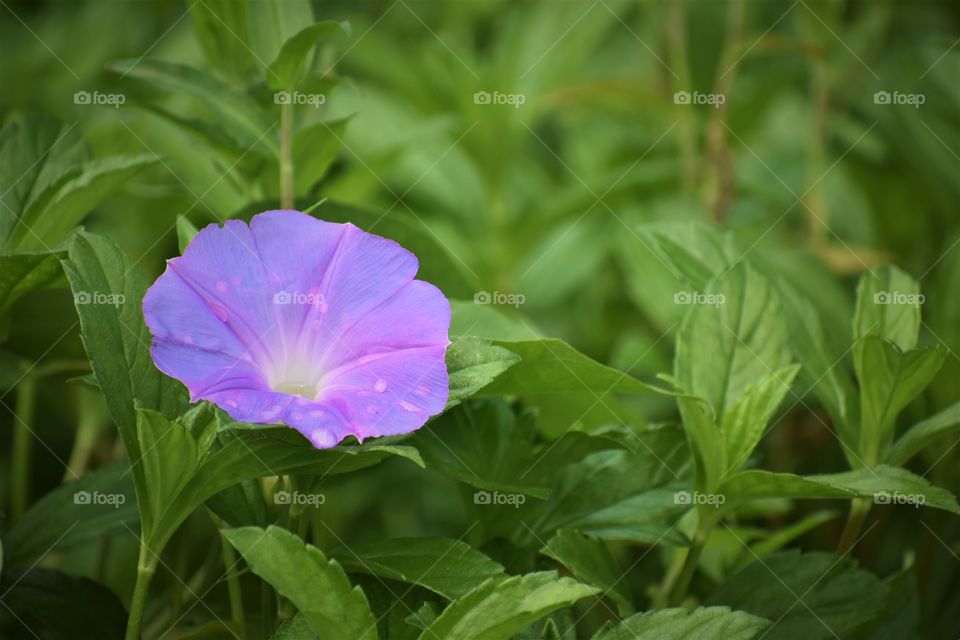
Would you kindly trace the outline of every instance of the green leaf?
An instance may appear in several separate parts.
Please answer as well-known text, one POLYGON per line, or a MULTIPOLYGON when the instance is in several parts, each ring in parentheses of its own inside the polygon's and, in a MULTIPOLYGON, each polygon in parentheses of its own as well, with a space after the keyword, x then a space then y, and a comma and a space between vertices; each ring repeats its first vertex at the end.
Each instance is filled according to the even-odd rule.
POLYGON ((308 61, 308 57, 315 45, 335 35, 339 32, 349 37, 350 33, 350 25, 346 22, 324 21, 315 23, 304 28, 295 35, 284 42, 278 55, 267 71, 267 83, 271 90, 293 90, 302 78, 308 61))
POLYGON ((441 614, 420 636, 420 640, 434 640, 439 637, 448 640, 506 640, 554 610, 567 606, 583 598, 596 593, 594 589, 568 578, 560 578, 553 572, 542 572, 513 577, 497 582, 491 579, 450 604, 441 614))
POLYGON ((297 613, 294 617, 283 623, 273 634, 269 640, 320 640, 320 637, 312 629, 306 617, 301 613, 297 613))
POLYGON ((230 0, 206 0, 190 4, 189 11, 196 38, 203 50, 207 61, 223 69, 236 78, 243 79, 248 71, 254 66, 255 60, 247 44, 249 40, 248 26, 247 3, 230 0))
POLYGON ((46 569, 33 569, 26 572, 5 572, 0 585, 0 591, 3 595, 3 605, 0 609, 0 638, 41 638, 81 640, 121 640, 124 636, 127 614, 122 603, 110 589, 87 578, 70 576, 60 572, 46 569))
POLYGON ((717 230, 699 223, 655 223, 641 226, 638 230, 641 236, 647 241, 645 245, 681 279, 700 291, 705 290, 711 280, 736 264, 743 256, 736 248, 732 234, 722 233, 717 230))
POLYGON ((197 227, 184 215, 177 216, 176 227, 179 251, 182 253, 198 231, 197 227))
POLYGON ((741 611, 734 611, 727 607, 701 607, 691 610, 679 608, 648 612, 635 615, 616 624, 608 622, 591 640, 686 640, 693 638, 700 640, 750 640, 770 626, 770 621, 741 611))
POLYGON ((22 215, 38 197, 52 185, 64 181, 77 172, 77 165, 87 160, 89 153, 76 125, 66 125, 51 117, 32 113, 22 116, 12 116, 0 133, 0 247, 6 246, 8 237, 22 215))
POLYGON ((136 155, 118 155, 84 162, 69 179, 56 182, 38 194, 21 216, 19 223, 11 231, 7 240, 7 248, 13 251, 34 251, 49 250, 63 241, 69 233, 108 193, 129 182, 135 174, 157 162, 157 158, 151 154, 136 155))
POLYGON ((492 340, 504 340, 515 341, 540 338, 536 331, 524 320, 516 316, 507 314, 499 310, 495 306, 472 300, 463 300, 451 299, 451 318, 450 335, 453 339, 470 336, 486 338, 492 340))
POLYGON ((814 640, 851 637, 851 631, 860 624, 880 614, 886 589, 875 575, 857 568, 853 560, 822 552, 802 553, 798 551, 786 551, 753 563, 728 578, 706 602, 712 605, 723 605, 774 621, 763 637, 775 640, 797 639, 814 640))
POLYGON ((185 401, 184 389, 180 384, 162 374, 153 364, 149 351, 150 336, 141 311, 141 301, 147 287, 143 276, 118 247, 105 238, 90 233, 77 233, 71 242, 67 258, 62 264, 72 289, 80 321, 81 335, 92 370, 103 393, 112 416, 118 426, 127 454, 134 465, 134 479, 138 497, 148 491, 136 462, 141 458, 141 449, 137 435, 137 420, 135 405, 159 411, 167 415, 176 415, 185 401))
MULTIPOLYGON (((15 255, 0 255, 0 326, 2 326, 2 318, 7 315, 15 302, 29 291, 58 286, 62 281, 63 272, 60 265, 61 253, 46 253, 22 254, 15 255)), ((0 330, 0 342, 4 338, 0 330)))
POLYGON ((640 381, 628 374, 602 364, 581 353, 562 340, 547 337, 546 339, 514 341, 496 340, 493 344, 504 348, 520 357, 520 361, 483 388, 478 395, 486 396, 499 395, 523 395, 588 390, 597 395, 611 393, 653 393, 663 395, 677 395, 669 391, 640 381))
POLYGON ((940 437, 960 428, 960 400, 940 412, 916 424, 907 430, 894 444, 888 452, 886 462, 898 466, 902 465, 922 449, 940 437))
POLYGON ((786 366, 790 359, 788 336, 785 325, 777 319, 783 316, 778 297, 766 279, 754 270, 741 263, 707 286, 701 298, 705 303, 699 305, 691 292, 686 299, 693 303, 677 337, 676 360, 676 377, 682 390, 708 400, 719 417, 738 400, 748 386, 786 366))
POLYGON ((932 485, 924 479, 904 469, 885 465, 876 465, 842 473, 805 476, 757 470, 741 471, 732 475, 721 484, 718 492, 727 497, 722 509, 729 511, 750 500, 762 498, 839 498, 866 497, 878 502, 906 502, 938 508, 960 514, 956 499, 949 491, 932 485))
POLYGON ((61 485, 36 501, 4 536, 4 563, 9 566, 30 565, 52 550, 65 548, 94 539, 106 532, 122 528, 125 523, 133 527, 138 519, 137 506, 131 477, 126 464, 118 463, 104 469, 89 472, 77 480, 61 485))
POLYGON ((310 0, 248 0, 247 6, 249 33, 249 44, 254 56, 263 67, 263 73, 267 74, 267 64, 277 58, 285 42, 306 25, 315 22, 310 0))
POLYGON ((907 274, 893 266, 887 266, 878 270, 877 274, 865 274, 858 285, 856 310, 854 320, 854 341, 869 335, 879 336, 891 341, 902 350, 910 350, 916 346, 920 323, 920 306, 923 301, 918 283, 907 274))
POLYGON ((325 175, 342 148, 342 140, 349 118, 343 118, 334 121, 317 123, 303 128, 296 132, 293 142, 293 161, 296 169, 294 175, 295 191, 297 195, 305 195, 325 175))
POLYGON ((892 442, 896 417, 930 382, 942 366, 946 354, 941 348, 919 349, 905 352, 888 340, 874 335, 867 335, 854 345, 854 361, 861 388, 860 399, 861 422, 858 445, 858 451, 864 464, 872 464, 883 460, 892 442))
POLYGON ((762 436, 766 427, 783 398, 790 390, 794 379, 799 369, 799 365, 792 365, 761 377, 758 382, 747 387, 733 405, 728 408, 722 419, 721 428, 727 451, 728 465, 734 469, 742 467, 762 436))
POLYGON ((634 610, 628 582, 622 578, 624 573, 618 565, 607 547, 603 542, 586 537, 572 530, 561 530, 556 533, 539 552, 554 559, 571 572, 577 579, 599 590, 602 596, 609 597, 616 605, 620 615, 630 615, 634 610))
POLYGON ((343 570, 335 560, 328 560, 320 550, 311 545, 307 545, 294 534, 279 527, 272 526, 267 528, 247 527, 224 530, 223 535, 241 554, 253 572, 273 586, 280 595, 288 599, 308 621, 313 631, 322 637, 334 640, 377 640, 376 622, 362 589, 352 586, 343 570))
POLYGON ((330 556, 339 562, 348 571, 366 573, 421 586, 450 600, 454 600, 484 583, 487 579, 501 576, 504 570, 503 566, 461 541, 447 538, 394 538, 370 543, 353 544, 333 551, 330 556))
POLYGON ((452 406, 462 400, 473 396, 486 387, 498 376, 518 362, 521 357, 506 349, 492 345, 489 341, 478 338, 468 337, 456 341, 448 347, 446 355, 450 392, 447 406, 452 406))
POLYGON ((280 151, 275 136, 270 134, 277 124, 267 111, 263 110, 253 99, 235 90, 228 84, 212 75, 191 67, 164 61, 145 59, 141 60, 122 60, 109 63, 108 68, 114 72, 145 81, 167 92, 194 96, 204 102, 211 112, 217 115, 216 123, 233 140, 242 146, 261 150, 267 155, 276 155, 280 151))

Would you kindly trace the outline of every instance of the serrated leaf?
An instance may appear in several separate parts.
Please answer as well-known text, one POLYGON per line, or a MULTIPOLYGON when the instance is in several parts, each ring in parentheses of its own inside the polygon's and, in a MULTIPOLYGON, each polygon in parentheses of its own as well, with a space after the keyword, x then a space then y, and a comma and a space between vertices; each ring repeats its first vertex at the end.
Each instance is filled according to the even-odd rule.
POLYGON ((867 465, 883 460, 892 442, 896 417, 930 382, 942 366, 946 354, 941 348, 918 349, 905 352, 888 340, 875 335, 866 335, 854 345, 854 362, 860 384, 860 411, 861 421, 858 444, 858 454, 867 465))
POLYGON ((309 25, 284 42, 279 53, 267 71, 267 84, 273 90, 293 90, 301 79, 307 64, 309 54, 317 44, 339 33, 350 36, 350 27, 348 22, 324 21, 309 25))
POLYGON ((443 638, 447 640, 506 640, 526 627, 555 610, 572 604, 578 600, 596 593, 595 589, 568 578, 560 578, 552 571, 517 576, 498 582, 490 580, 450 604, 441 614, 420 636, 420 640, 443 638))
POLYGON ((799 369, 799 365, 792 365, 763 376, 758 382, 747 387, 733 405, 728 408, 722 419, 721 428, 727 451, 727 461, 729 466, 734 469, 742 467, 756 446, 772 416, 788 392, 799 369))
POLYGON ((734 611, 727 607, 699 607, 692 610, 677 608, 638 614, 624 620, 617 624, 609 623, 594 636, 591 640, 686 640, 693 638, 700 640, 752 640, 770 626, 770 621, 741 611, 734 611))
POLYGON ((630 615, 634 610, 628 583, 622 579, 624 572, 618 565, 604 542, 586 537, 575 531, 569 530, 561 530, 554 535, 540 551, 540 553, 554 559, 571 572, 577 579, 600 590, 602 596, 610 598, 616 605, 620 615, 630 615))
POLYGON ((362 589, 352 586, 343 570, 336 561, 327 559, 319 549, 305 543, 294 534, 279 527, 271 526, 266 529, 247 527, 223 530, 223 535, 240 553, 253 572, 273 586, 279 594, 288 599, 308 621, 313 631, 322 637, 334 640, 377 640, 376 622, 362 589))
POLYGON ((349 571, 366 573, 421 586, 450 600, 456 599, 482 584, 488 579, 503 575, 504 567, 463 542, 447 538, 394 538, 370 543, 355 544, 335 550, 330 555, 349 571))
POLYGON ((717 230, 698 223, 656 223, 640 226, 638 232, 647 241, 646 246, 680 278, 698 290, 704 290, 712 279, 727 270, 743 257, 736 249, 731 234, 722 234, 717 230))
POLYGON ((916 346, 920 323, 920 305, 921 301, 919 284, 904 272, 894 266, 884 266, 874 274, 864 274, 859 283, 857 293, 857 303, 854 319, 854 340, 870 335, 886 338, 903 350, 910 350, 916 346))
POLYGON ((857 568, 852 560, 823 552, 801 553, 797 550, 775 554, 754 563, 728 578, 708 600, 708 604, 724 605, 774 621, 763 637, 775 640, 798 639, 813 640, 849 637, 855 627, 878 614, 883 604, 885 589, 876 576, 857 568))
POLYGON ((494 345, 489 341, 473 337, 459 339, 448 347, 446 354, 450 393, 447 406, 452 406, 462 400, 473 396, 486 387, 498 376, 520 361, 520 357, 509 350, 494 345))

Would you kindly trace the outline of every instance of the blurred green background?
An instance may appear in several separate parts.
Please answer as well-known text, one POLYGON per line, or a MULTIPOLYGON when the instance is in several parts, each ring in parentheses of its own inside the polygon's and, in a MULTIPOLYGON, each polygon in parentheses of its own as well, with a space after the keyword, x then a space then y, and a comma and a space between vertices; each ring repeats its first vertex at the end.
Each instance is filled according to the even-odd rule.
MULTIPOLYGON (((918 418, 950 404, 960 392, 960 4, 945 1, 611 0, 314 2, 313 16, 282 25, 289 36, 313 20, 349 21, 350 31, 319 48, 311 71, 323 105, 297 107, 298 127, 326 123, 304 152, 321 158, 313 180, 297 189, 301 209, 326 199, 317 215, 348 216, 351 207, 425 231, 443 246, 475 291, 522 296, 520 329, 563 338, 592 357, 644 378, 672 369, 673 334, 684 308, 673 303, 678 282, 637 233, 638 225, 658 221, 703 221, 731 231, 753 259, 813 298, 836 344, 849 345, 854 283, 860 274, 880 264, 896 264, 919 280, 926 296, 921 343, 948 347, 946 366, 909 418, 918 418)), ((269 106, 271 90, 255 80, 270 54, 242 30, 245 3, 232 0, 0 0, 0 121, 37 111, 55 117, 84 137, 94 157, 147 153, 159 158, 101 203, 84 223, 116 241, 152 279, 177 249, 176 221, 183 215, 197 226, 278 206, 276 172, 246 146, 219 145, 205 126, 232 120, 235 105, 158 87, 145 70, 156 60, 190 65, 218 75, 231 89, 269 106), (122 95, 123 105, 76 104, 75 93, 122 95)), ((374 529, 397 535, 460 534, 454 488, 391 463, 345 481, 356 497, 352 510, 329 513, 331 527, 362 537, 374 529)), ((931 637, 949 637, 949 611, 960 607, 959 525, 945 514, 925 512, 940 540, 907 516, 888 525, 884 539, 867 539, 862 554, 881 575, 899 567, 904 546, 922 537, 923 607, 931 637)), ((40 391, 41 446, 34 446, 34 499, 60 482, 80 421, 91 433, 86 454, 93 466, 116 456, 115 439, 98 396, 68 381, 69 371, 40 391)), ((35 292, 18 301, 4 350, 28 361, 84 357, 68 292, 35 292)), ((765 445, 768 467, 799 472, 833 471, 844 464, 833 435, 808 413, 789 414, 765 445)), ((540 429, 547 435, 565 432, 574 418, 599 423, 615 411, 637 424, 671 417, 674 405, 655 398, 591 409, 591 397, 571 395, 542 401, 540 429)), ((128 579, 122 562, 107 563, 94 551, 58 559, 115 586, 128 579)), ((960 447, 928 458, 932 482, 957 488, 960 447)), ((117 535, 111 558, 136 552, 130 540, 117 535)), ((206 552, 189 546, 190 526, 176 538, 198 560, 206 552)), ((279 135, 272 119, 263 140, 279 135)))

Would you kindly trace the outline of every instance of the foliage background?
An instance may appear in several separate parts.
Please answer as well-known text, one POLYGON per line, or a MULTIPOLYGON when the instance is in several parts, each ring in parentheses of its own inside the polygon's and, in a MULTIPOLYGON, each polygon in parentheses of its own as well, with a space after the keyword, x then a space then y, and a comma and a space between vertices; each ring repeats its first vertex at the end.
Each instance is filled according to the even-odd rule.
MULTIPOLYGON (((673 303, 683 284, 645 240, 643 224, 698 221, 729 232, 760 270, 790 284, 812 301, 839 355, 851 345, 856 280, 886 264, 896 264, 918 281, 926 297, 919 343, 946 349, 944 365, 931 384, 900 416, 902 426, 935 414, 960 399, 960 214, 960 98, 959 7, 941 1, 593 1, 595 0, 321 2, 312 7, 315 20, 350 21, 350 33, 320 45, 311 66, 327 101, 320 109, 298 107, 299 124, 326 123, 308 146, 331 160, 297 196, 301 209, 328 198, 316 214, 398 221, 441 245, 468 286, 457 298, 488 291, 524 296, 520 308, 503 307, 512 336, 559 336, 590 357, 645 380, 673 370, 674 344, 686 306, 673 303), (676 104, 677 91, 725 95, 723 106, 676 104), (476 104, 475 93, 521 94, 521 106, 476 104), (921 106, 876 103, 877 91, 925 96, 921 106)), ((223 120, 228 104, 160 88, 135 72, 158 59, 197 67, 248 93, 277 118, 268 89, 253 82, 262 66, 252 35, 229 28, 232 0, 3 2, 0 13, 0 117, 6 124, 24 113, 41 111, 77 128, 96 158, 145 153, 157 160, 104 197, 83 224, 111 239, 152 279, 178 250, 176 224, 181 215, 197 226, 278 206, 276 170, 243 152, 256 144, 225 149, 157 111, 209 122, 223 120), (75 104, 77 90, 125 95, 122 108, 75 104)), ((71 293, 60 288, 27 293, 13 307, 3 348, 0 497, 9 531, 19 493, 29 506, 75 473, 105 467, 121 455, 120 442, 99 392, 72 380, 87 367, 71 293), (36 388, 27 483, 18 487, 13 412, 22 363, 68 363, 36 388)), ((497 526, 505 516, 477 510, 455 475, 397 460, 333 479, 312 540, 321 549, 404 536, 448 536, 482 549, 515 574, 557 565, 535 552, 545 541, 497 526)), ((956 637, 960 587, 960 521, 948 512, 902 506, 872 510, 853 558, 882 579, 912 566, 898 596, 910 635, 934 638, 956 637)), ((154 618, 168 605, 185 614, 175 632, 181 638, 229 611, 214 523, 199 509, 174 536, 155 584, 154 618)), ((614 424, 640 433, 651 425, 678 421, 674 399, 650 395, 599 397, 590 390, 527 396, 511 406, 520 417, 536 414, 537 441, 614 424)), ((829 414, 799 386, 755 454, 764 469, 801 474, 834 473, 847 468, 829 414)), ((129 523, 43 557, 41 566, 95 579, 127 603, 138 556, 134 511, 129 523)), ((841 533, 845 500, 759 503, 737 516, 758 540, 797 523, 814 523, 788 542, 793 549, 830 551, 841 533)), ((628 540, 604 542, 634 610, 646 611, 674 551, 628 540)), ((954 494, 960 484, 960 449, 948 435, 913 459, 908 467, 954 494)), ((690 593, 704 603, 744 552, 730 539, 712 541, 690 593)), ((570 637, 586 637, 612 616, 611 606, 590 610, 570 637)), ((883 625, 841 637, 883 637, 883 625)), ((515 449, 535 446, 517 434, 507 440, 515 449)), ((289 36, 313 20, 292 20, 289 36)))

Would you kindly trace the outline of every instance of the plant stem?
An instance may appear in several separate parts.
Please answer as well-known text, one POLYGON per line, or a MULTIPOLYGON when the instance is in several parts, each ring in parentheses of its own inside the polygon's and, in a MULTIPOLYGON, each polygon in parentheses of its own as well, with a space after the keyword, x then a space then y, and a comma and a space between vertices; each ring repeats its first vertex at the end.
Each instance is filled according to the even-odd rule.
POLYGON ((872 506, 870 499, 866 498, 856 498, 852 500, 847 520, 837 546, 837 553, 842 555, 851 551, 857 542, 864 522, 872 506))
POLYGON ((294 194, 292 148, 293 122, 293 104, 285 103, 280 106, 280 137, 280 161, 279 165, 280 175, 280 189, 281 207, 285 209, 292 209, 294 205, 294 194))
POLYGON ((704 528, 698 527, 693 537, 685 558, 682 569, 677 579, 667 592, 667 602, 670 607, 680 604, 686 595, 689 585, 696 570, 699 558, 710 532, 704 528))
POLYGON ((11 484, 11 513, 14 520, 18 519, 25 512, 30 493, 30 474, 32 451, 32 434, 29 425, 33 420, 37 390, 37 379, 31 375, 23 379, 18 386, 15 407, 15 416, 13 433, 11 471, 12 475, 11 484))
POLYGON ((226 574, 229 602, 230 604, 231 616, 238 626, 239 636, 243 638, 247 637, 241 589, 240 588, 239 577, 235 569, 237 562, 236 554, 234 548, 225 540, 221 536, 221 551, 226 574))
POLYGON ((155 572, 158 558, 153 556, 144 539, 141 537, 136 580, 130 608, 125 640, 139 640, 143 614, 150 583, 155 572))

